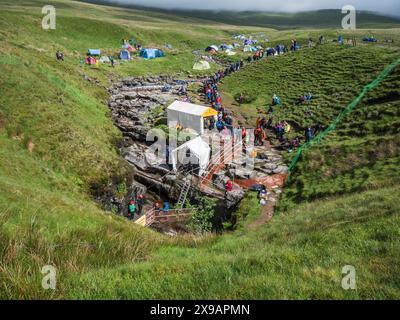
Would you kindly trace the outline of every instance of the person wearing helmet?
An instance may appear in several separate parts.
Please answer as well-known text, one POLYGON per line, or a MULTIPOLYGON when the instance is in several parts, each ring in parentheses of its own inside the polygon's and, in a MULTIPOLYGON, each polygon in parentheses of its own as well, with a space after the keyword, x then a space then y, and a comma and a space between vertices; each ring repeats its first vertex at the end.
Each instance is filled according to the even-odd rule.
POLYGON ((128 208, 128 218, 129 220, 133 220, 134 218, 134 216, 136 209, 135 205, 133 200, 131 201, 130 202, 128 208))

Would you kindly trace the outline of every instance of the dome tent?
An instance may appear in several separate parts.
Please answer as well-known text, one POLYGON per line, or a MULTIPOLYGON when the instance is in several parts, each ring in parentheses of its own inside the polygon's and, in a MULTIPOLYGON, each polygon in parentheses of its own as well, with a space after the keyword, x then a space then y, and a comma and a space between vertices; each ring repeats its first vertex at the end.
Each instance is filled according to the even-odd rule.
POLYGON ((194 70, 206 70, 210 69, 210 66, 208 62, 203 60, 201 61, 199 61, 194 64, 193 67, 194 70))
POLYGON ((101 56, 101 58, 99 60, 100 62, 105 63, 111 63, 111 61, 109 57, 107 56, 101 56))
POLYGON ((252 47, 249 45, 245 45, 243 49, 244 52, 251 52, 252 51, 252 47))
POLYGON ((377 42, 378 40, 376 38, 372 37, 364 37, 363 40, 365 42, 377 42))
POLYGON ((119 56, 120 59, 123 60, 130 60, 131 58, 130 54, 128 50, 124 49, 125 50, 121 50, 119 56))
POLYGON ((121 47, 124 49, 128 50, 130 52, 136 52, 136 50, 132 45, 128 44, 125 44, 121 47))
POLYGON ((140 57, 141 57, 147 60, 148 59, 152 59, 162 57, 166 56, 165 55, 163 51, 159 49, 148 48, 146 49, 142 49, 140 52, 140 57))
POLYGON ((208 46, 205 50, 207 52, 211 52, 211 53, 215 52, 214 53, 218 52, 219 49, 218 46, 214 45, 212 45, 208 46))
POLYGON ((234 46, 232 45, 221 44, 220 47, 221 50, 233 50, 234 48, 234 46))

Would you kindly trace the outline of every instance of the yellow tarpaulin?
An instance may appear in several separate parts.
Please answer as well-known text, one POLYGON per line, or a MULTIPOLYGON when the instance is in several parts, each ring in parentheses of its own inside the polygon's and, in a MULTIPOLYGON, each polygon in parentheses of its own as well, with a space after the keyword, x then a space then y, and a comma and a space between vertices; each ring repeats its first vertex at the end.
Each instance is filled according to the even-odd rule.
POLYGON ((219 113, 215 110, 211 108, 207 108, 207 110, 206 111, 202 113, 202 116, 203 118, 208 117, 217 116, 218 114, 219 113))

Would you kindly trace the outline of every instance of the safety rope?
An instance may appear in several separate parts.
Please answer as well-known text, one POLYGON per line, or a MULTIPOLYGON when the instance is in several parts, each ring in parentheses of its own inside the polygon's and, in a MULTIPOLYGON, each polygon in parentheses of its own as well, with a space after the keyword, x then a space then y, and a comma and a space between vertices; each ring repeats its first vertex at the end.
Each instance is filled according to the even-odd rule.
POLYGON ((355 108, 369 91, 376 87, 386 78, 389 73, 400 64, 400 58, 386 67, 373 81, 366 85, 364 87, 360 94, 349 104, 342 111, 330 125, 326 129, 313 139, 303 144, 297 151, 288 169, 288 174, 287 183, 289 183, 291 178, 291 173, 295 167, 303 151, 304 150, 312 146, 321 142, 321 140, 331 132, 336 129, 337 125, 351 112, 355 109, 355 108))

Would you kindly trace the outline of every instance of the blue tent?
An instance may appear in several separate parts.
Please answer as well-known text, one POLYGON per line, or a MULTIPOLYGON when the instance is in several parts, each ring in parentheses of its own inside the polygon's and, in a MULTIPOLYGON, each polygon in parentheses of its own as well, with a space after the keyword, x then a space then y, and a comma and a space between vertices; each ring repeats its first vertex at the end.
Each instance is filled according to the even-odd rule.
POLYGON ((119 56, 120 59, 123 60, 129 60, 131 59, 130 54, 128 50, 121 50, 119 56))
POLYGON ((140 52, 140 57, 142 57, 145 59, 151 59, 155 58, 164 57, 165 55, 163 51, 159 49, 142 49, 140 52))
POLYGON ((88 49, 88 54, 92 56, 100 56, 101 52, 100 49, 88 49))
POLYGON ((362 39, 364 40, 362 41, 367 42, 377 42, 377 39, 373 37, 366 37, 362 39))
POLYGON ((221 44, 220 47, 220 49, 225 50, 232 50, 235 48, 231 45, 221 44))

